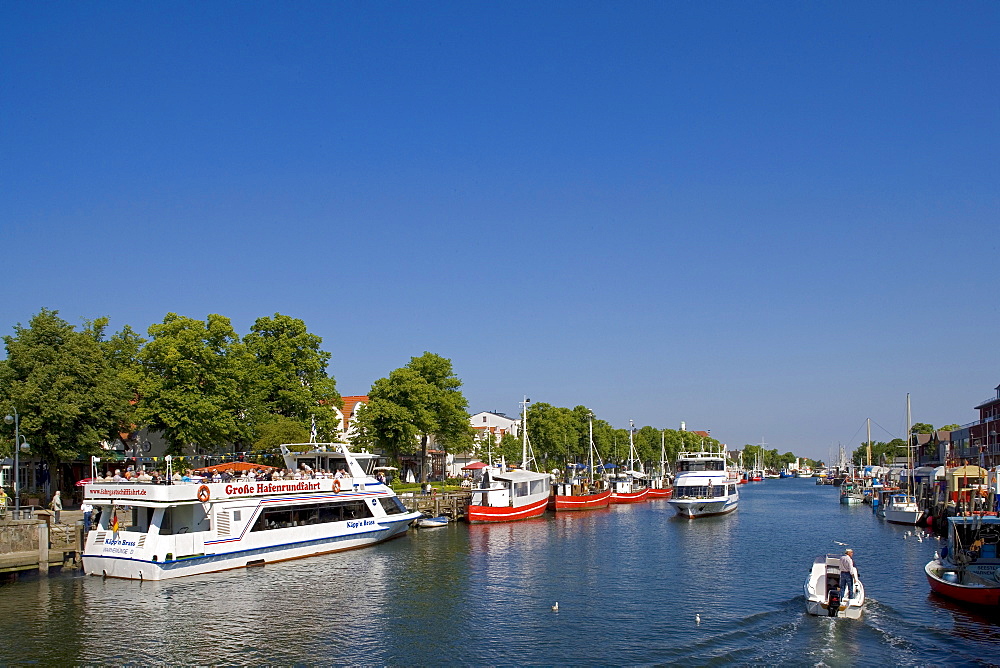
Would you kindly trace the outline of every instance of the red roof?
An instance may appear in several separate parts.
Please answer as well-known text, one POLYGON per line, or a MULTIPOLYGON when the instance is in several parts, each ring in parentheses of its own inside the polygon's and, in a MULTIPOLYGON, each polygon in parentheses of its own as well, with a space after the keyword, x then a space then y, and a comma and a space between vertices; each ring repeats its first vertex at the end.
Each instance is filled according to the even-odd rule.
POLYGON ((370 398, 366 395, 355 395, 353 396, 342 396, 343 406, 344 423, 341 428, 346 431, 354 414, 357 403, 367 403, 370 398))

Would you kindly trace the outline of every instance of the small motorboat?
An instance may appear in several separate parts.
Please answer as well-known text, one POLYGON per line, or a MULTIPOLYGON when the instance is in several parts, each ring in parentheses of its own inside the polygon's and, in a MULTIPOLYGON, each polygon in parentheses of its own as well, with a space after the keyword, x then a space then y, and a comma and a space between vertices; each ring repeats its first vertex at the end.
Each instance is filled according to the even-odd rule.
POLYGON ((840 555, 827 555, 817 556, 804 585, 807 612, 813 615, 857 619, 861 617, 865 599, 865 590, 860 580, 855 575, 853 597, 846 600, 840 600, 841 586, 840 555))
POLYGON ((420 528, 433 528, 446 526, 450 520, 448 516, 442 516, 432 517, 423 517, 419 518, 415 521, 415 525, 420 528))

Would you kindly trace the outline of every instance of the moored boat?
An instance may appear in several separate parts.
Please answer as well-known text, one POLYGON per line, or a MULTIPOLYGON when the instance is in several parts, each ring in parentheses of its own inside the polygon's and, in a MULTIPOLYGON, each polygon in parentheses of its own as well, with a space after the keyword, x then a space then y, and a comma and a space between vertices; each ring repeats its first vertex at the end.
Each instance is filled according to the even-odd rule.
POLYGON ((1000 602, 1000 518, 993 516, 954 516, 948 518, 948 544, 936 557, 925 565, 924 570, 931 589, 936 593, 966 604, 996 608, 1000 602))
POLYGON ((679 516, 691 518, 725 514, 737 510, 739 498, 737 479, 729 476, 726 470, 726 457, 720 445, 719 451, 707 450, 679 453, 676 468, 676 477, 670 503, 679 516))
POLYGON ((417 519, 414 523, 415 526, 421 528, 437 528, 446 526, 450 523, 450 518, 442 515, 443 516, 431 517, 422 517, 417 519))
POLYGON ((816 557, 804 584, 804 589, 807 612, 813 615, 857 619, 861 616, 865 600, 865 592, 864 587, 855 571, 852 598, 841 600, 841 578, 844 574, 840 570, 841 556, 828 554, 816 557))
POLYGON ((287 468, 301 477, 294 479, 248 479, 225 482, 181 482, 173 485, 137 481, 89 483, 84 486, 85 501, 102 510, 99 523, 87 536, 82 557, 85 574, 131 579, 157 580, 255 566, 372 545, 404 534, 411 522, 422 514, 407 511, 392 489, 371 475, 378 457, 368 453, 351 453, 344 444, 299 444, 309 449, 294 453, 282 445, 287 468), (123 505, 131 508, 131 526, 120 520, 123 505), (331 471, 342 471, 341 477, 329 477, 331 471))
MULTIPOLYGON (((636 503, 647 500, 649 496, 649 487, 646 483, 644 471, 631 469, 609 477, 607 481, 612 491, 610 502, 616 504, 636 503)), ((628 464, 633 467, 637 461, 633 437, 634 431, 634 424, 630 419, 629 440, 630 449, 628 464)))
POLYGON ((610 504, 612 490, 603 484, 603 481, 594 479, 594 450, 592 420, 592 415, 590 421, 590 445, 588 457, 589 463, 586 467, 587 477, 580 475, 580 465, 574 465, 567 467, 567 474, 564 481, 555 484, 552 488, 552 495, 548 502, 548 508, 556 512, 591 510, 605 508, 610 504))
POLYGON ((912 525, 916 525, 920 523, 924 516, 924 512, 919 506, 916 498, 914 495, 902 493, 891 493, 887 501, 884 506, 884 517, 887 522, 899 524, 912 525))
POLYGON ((864 496, 860 482, 845 482, 840 487, 839 496, 841 504, 848 505, 857 505, 863 502, 864 496))
POLYGON ((649 499, 650 488, 639 483, 637 478, 633 478, 632 475, 625 474, 612 477, 608 480, 611 490, 610 503, 615 504, 637 503, 649 499))
POLYGON ((484 471, 479 487, 472 489, 472 496, 467 511, 466 518, 471 523, 487 523, 517 521, 541 516, 545 511, 548 504, 551 488, 551 474, 532 471, 530 467, 527 427, 527 397, 522 403, 522 468, 506 472, 492 472, 488 469, 484 471))

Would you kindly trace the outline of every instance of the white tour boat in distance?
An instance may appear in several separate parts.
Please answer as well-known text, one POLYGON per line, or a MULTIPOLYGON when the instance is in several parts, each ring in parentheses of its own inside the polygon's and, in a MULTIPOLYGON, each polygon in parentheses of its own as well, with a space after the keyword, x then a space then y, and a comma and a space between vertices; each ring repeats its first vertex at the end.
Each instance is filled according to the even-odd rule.
POLYGON ((310 448, 297 453, 281 445, 287 468, 304 472, 302 479, 252 480, 220 482, 157 484, 136 481, 88 483, 84 489, 85 500, 101 510, 99 525, 88 533, 82 558, 86 574, 131 579, 157 580, 253 566, 373 545, 405 533, 411 522, 423 514, 407 511, 392 489, 371 476, 378 456, 368 453, 351 453, 343 443, 309 443, 289 446, 310 448), (131 526, 119 525, 118 513, 124 505, 131 509, 131 526), (342 477, 312 477, 319 471, 334 472, 344 470, 342 477))
POLYGON ((726 457, 721 445, 717 450, 707 450, 679 453, 676 465, 676 476, 671 497, 668 501, 680 517, 693 518, 725 514, 737 509, 739 500, 738 483, 736 477, 731 477, 726 469, 726 457))
POLYGON ((841 586, 840 555, 828 555, 817 556, 805 581, 804 588, 807 612, 813 615, 857 619, 861 617, 865 600, 865 589, 855 572, 853 597, 847 600, 841 600, 840 596, 841 586))

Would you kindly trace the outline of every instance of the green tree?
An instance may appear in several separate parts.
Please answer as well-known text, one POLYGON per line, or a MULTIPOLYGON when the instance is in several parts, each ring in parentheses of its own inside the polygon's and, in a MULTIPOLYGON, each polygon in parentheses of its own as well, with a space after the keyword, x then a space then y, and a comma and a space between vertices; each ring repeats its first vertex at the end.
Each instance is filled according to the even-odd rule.
POLYGON ((7 358, 0 365, 0 396, 6 405, 16 408, 20 416, 20 432, 29 440, 32 454, 47 462, 59 485, 61 460, 102 453, 101 442, 114 439, 128 417, 130 393, 109 359, 102 339, 108 319, 104 318, 86 324, 81 332, 58 316, 58 311, 43 309, 24 327, 19 324, 14 328, 14 336, 4 336, 7 358))
MULTIPOLYGON (((539 402, 531 405, 528 410, 527 420, 529 440, 538 462, 538 468, 548 467, 550 461, 557 462, 560 468, 573 456, 578 454, 580 437, 578 419, 570 409, 558 407, 544 402, 539 402)), ((520 452, 516 458, 520 461, 520 452)))
POLYGON ((242 341, 248 355, 247 379, 253 394, 252 404, 257 414, 255 423, 264 424, 280 417, 296 420, 305 427, 311 427, 313 416, 316 422, 318 440, 332 441, 340 421, 332 407, 343 405, 334 379, 327 375, 327 367, 331 354, 320 349, 322 340, 319 336, 309 333, 303 321, 276 313, 273 317, 258 318, 242 341))
POLYGON ((961 426, 957 424, 949 424, 939 428, 939 430, 944 431, 955 431, 961 429, 961 426))
POLYGON ((144 370, 137 413, 141 423, 163 433, 170 454, 179 455, 185 446, 191 445, 217 451, 219 447, 241 442, 250 435, 251 400, 245 392, 246 353, 228 318, 211 313, 204 321, 168 313, 161 324, 150 325, 148 332, 150 338, 140 355, 144 370))
POLYGON ((273 454, 279 452, 279 446, 283 444, 304 443, 308 441, 310 434, 310 430, 305 428, 301 422, 292 418, 283 416, 276 416, 275 418, 261 425, 258 429, 257 437, 252 446, 252 450, 258 454, 273 454))
POLYGON ((911 426, 910 434, 917 434, 919 433, 926 434, 932 433, 935 430, 931 424, 923 423, 916 423, 911 426))
MULTIPOLYGON (((384 449, 395 461, 401 454, 414 452, 419 436, 422 464, 426 462, 428 441, 432 435, 436 444, 448 450, 472 449, 472 430, 468 422, 467 402, 460 390, 461 382, 453 373, 451 361, 426 351, 421 357, 412 357, 409 364, 390 373, 388 377, 376 380, 369 392, 369 402, 356 421, 358 432, 355 443, 384 449)), ((427 482, 427 467, 421 465, 421 482, 427 482)))

